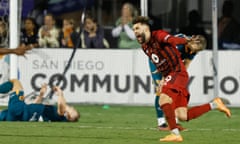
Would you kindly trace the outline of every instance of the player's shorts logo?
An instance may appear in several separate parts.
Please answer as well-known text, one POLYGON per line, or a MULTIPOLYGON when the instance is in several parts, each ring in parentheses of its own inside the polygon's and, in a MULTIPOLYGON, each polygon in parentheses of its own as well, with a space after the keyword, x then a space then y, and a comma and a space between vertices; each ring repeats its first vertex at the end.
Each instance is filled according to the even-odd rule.
POLYGON ((151 57, 152 61, 155 63, 159 63, 159 58, 156 54, 152 54, 151 57))
POLYGON ((164 80, 164 85, 167 85, 168 82, 172 80, 172 76, 170 75, 168 75, 164 80))

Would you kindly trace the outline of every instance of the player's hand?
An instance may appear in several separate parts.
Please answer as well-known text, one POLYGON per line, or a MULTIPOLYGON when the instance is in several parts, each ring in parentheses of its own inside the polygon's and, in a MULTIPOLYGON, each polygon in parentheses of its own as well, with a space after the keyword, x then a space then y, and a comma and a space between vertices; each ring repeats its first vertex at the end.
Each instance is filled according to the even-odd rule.
POLYGON ((188 41, 188 43, 193 43, 197 44, 201 42, 200 37, 199 35, 193 35, 188 41))
POLYGON ((57 96, 59 96, 63 95, 63 91, 59 88, 61 87, 55 86, 54 85, 53 90, 57 96))
POLYGON ((192 41, 192 37, 188 37, 185 35, 183 35, 184 37, 187 41, 188 42, 192 41))
POLYGON ((195 42, 196 43, 200 43, 200 39, 198 38, 200 38, 199 35, 193 35, 191 38, 191 40, 195 42))
POLYGON ((17 55, 21 55, 24 56, 28 50, 31 50, 31 48, 27 46, 23 45, 21 45, 15 49, 13 49, 13 53, 17 55))
POLYGON ((41 87, 40 92, 40 96, 42 96, 46 93, 47 89, 47 84, 45 82, 41 87))

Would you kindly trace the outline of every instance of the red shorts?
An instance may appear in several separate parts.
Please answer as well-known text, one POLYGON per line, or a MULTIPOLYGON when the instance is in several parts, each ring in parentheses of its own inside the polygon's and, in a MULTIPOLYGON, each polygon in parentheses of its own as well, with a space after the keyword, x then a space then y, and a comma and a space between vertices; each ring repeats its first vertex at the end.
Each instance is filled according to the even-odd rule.
POLYGON ((174 109, 180 107, 187 107, 187 106, 189 99, 189 93, 187 89, 189 79, 188 74, 185 70, 184 71, 176 72, 172 72, 167 76, 165 77, 164 82, 162 89, 162 93, 166 94, 171 97, 173 101, 172 105, 174 109))

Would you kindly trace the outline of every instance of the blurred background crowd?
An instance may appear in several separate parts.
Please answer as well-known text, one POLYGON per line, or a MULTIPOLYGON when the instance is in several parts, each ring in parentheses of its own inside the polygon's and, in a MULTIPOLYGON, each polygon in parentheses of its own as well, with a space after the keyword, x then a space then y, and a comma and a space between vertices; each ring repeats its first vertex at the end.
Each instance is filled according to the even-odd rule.
MULTIPOLYGON (((75 47, 82 48, 120 48, 125 49, 140 48, 140 45, 136 41, 136 39, 132 30, 132 21, 136 16, 141 15, 140 6, 141 8, 140 0, 55 0, 22 0, 21 21, 21 34, 18 42, 22 45, 29 45, 35 48, 71 48, 75 47), (80 30, 81 15, 84 7, 86 7, 86 15, 82 30, 80 30)), ((211 1, 207 0, 148 0, 148 15, 151 19, 153 25, 152 29, 164 29, 172 34, 183 33, 187 35, 195 35, 200 34, 206 37, 208 44, 208 49, 212 49, 212 22, 211 1)), ((240 0, 218 0, 218 37, 219 49, 240 49, 240 15, 240 0)), ((9 38, 8 19, 9 10, 7 9, 8 5, 8 0, 0 0, 0 47, 8 47, 9 38)))

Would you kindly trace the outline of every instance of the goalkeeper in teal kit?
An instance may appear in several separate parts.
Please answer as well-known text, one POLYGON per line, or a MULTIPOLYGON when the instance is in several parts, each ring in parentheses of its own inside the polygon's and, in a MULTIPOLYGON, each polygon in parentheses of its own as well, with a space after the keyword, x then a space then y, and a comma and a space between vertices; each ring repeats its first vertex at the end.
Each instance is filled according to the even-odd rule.
MULTIPOLYGON (((195 35, 197 36, 193 36, 193 38, 197 39, 196 43, 191 43, 187 45, 177 45, 177 48, 181 54, 181 58, 183 61, 186 68, 188 68, 188 67, 190 63, 198 52, 206 48, 206 41, 204 37, 200 35, 195 35)), ((160 130, 169 130, 168 126, 167 126, 163 111, 160 108, 158 101, 159 101, 159 97, 157 93, 155 99, 155 107, 157 116, 158 128, 160 130)), ((161 73, 157 73, 157 69, 155 65, 153 64, 151 60, 149 60, 149 66, 151 73, 152 78, 153 80, 154 86, 157 87, 161 81, 162 77, 162 75, 161 73)), ((188 38, 188 37, 182 34, 174 35, 177 37, 183 37, 188 38)), ((182 130, 184 129, 180 126, 178 127, 182 130)))
POLYGON ((42 104, 43 97, 46 92, 47 88, 47 85, 45 84, 41 87, 40 94, 35 100, 34 103, 30 104, 26 104, 24 101, 24 93, 23 88, 21 84, 18 80, 11 80, 0 85, 0 93, 5 93, 10 92, 10 95, 8 105, 8 109, 4 110, 0 112, 0 121, 38 121, 41 117, 43 121, 66 121, 73 122, 78 121, 78 120, 80 116, 76 109, 66 104, 65 98, 64 98, 62 90, 58 87, 54 87, 53 89, 58 98, 57 106, 50 105, 46 105, 42 104))

